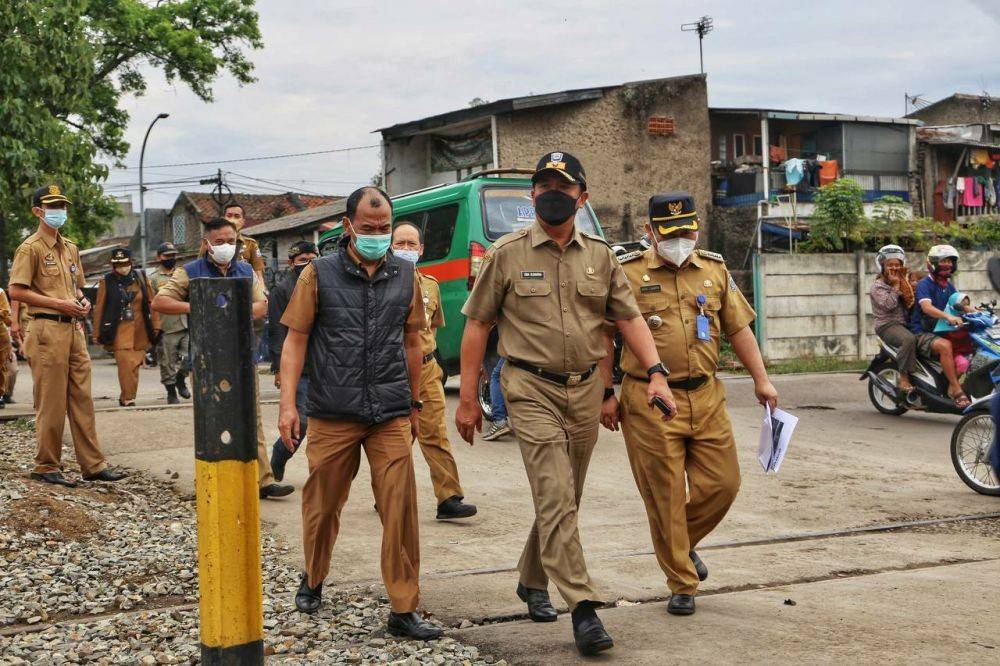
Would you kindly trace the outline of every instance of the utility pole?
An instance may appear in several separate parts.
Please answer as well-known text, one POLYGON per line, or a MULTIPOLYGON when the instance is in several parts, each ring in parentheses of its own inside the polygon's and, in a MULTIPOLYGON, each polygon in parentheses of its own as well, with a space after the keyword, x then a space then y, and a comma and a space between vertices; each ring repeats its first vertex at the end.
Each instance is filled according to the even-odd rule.
POLYGON ((153 120, 148 127, 143 140, 140 156, 139 173, 140 240, 140 267, 144 269, 146 266, 147 252, 147 235, 146 220, 144 202, 144 194, 145 190, 143 178, 143 170, 144 156, 147 140, 152 129, 158 120, 169 118, 169 113, 159 113, 153 120))
POLYGON ((706 35, 713 30, 714 27, 712 18, 706 15, 700 18, 697 22, 682 24, 681 31, 692 31, 698 33, 699 43, 699 52, 700 72, 704 74, 703 49, 703 40, 706 35))

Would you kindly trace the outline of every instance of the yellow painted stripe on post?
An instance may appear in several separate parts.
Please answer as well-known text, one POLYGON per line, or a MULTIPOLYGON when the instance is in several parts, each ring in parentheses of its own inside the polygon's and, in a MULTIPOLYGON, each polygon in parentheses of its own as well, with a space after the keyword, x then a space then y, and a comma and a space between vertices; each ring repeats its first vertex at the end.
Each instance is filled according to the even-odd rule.
POLYGON ((197 515, 198 527, 201 643, 210 648, 232 647, 263 640, 263 617, 259 514, 258 461, 223 460, 215 462, 196 460, 197 515))

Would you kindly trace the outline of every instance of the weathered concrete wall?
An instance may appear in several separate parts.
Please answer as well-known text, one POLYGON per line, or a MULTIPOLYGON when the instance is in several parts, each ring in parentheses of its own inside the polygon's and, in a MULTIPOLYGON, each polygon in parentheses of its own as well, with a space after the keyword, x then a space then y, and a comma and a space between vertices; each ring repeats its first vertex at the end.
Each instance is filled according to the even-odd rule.
POLYGON ((908 117, 919 119, 927 125, 940 125, 990 123, 1000 123, 1000 100, 993 99, 988 109, 983 110, 981 101, 978 96, 964 96, 959 98, 954 97, 920 110, 911 113, 908 117))
MULTIPOLYGON (((878 344, 874 329, 868 292, 876 276, 874 254, 766 254, 761 258, 762 290, 764 325, 764 338, 761 342, 762 352, 771 361, 808 357, 866 358, 877 352, 878 344)), ((958 289, 969 294, 974 305, 995 297, 986 273, 986 262, 996 253, 964 251, 961 256, 960 271, 954 281, 958 289)), ((913 253, 907 265, 912 270, 925 270, 923 255, 913 253)))
POLYGON ((591 202, 609 239, 615 241, 637 239, 648 216, 648 199, 652 194, 670 190, 687 190, 694 195, 703 219, 710 199, 710 138, 706 78, 698 75, 643 83, 637 83, 606 90, 600 100, 511 113, 497 118, 497 133, 500 167, 533 167, 541 155, 553 150, 562 150, 579 157, 587 173, 591 202), (650 116, 674 117, 676 132, 670 136, 654 136, 647 133, 646 124, 650 116))

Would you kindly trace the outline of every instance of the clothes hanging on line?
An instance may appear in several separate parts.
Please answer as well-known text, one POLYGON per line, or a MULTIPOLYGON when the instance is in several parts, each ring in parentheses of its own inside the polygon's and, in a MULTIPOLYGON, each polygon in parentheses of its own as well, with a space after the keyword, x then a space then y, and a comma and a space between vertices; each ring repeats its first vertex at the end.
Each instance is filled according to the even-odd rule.
POLYGON ((795 187, 801 182, 805 175, 805 161, 798 158, 787 159, 784 165, 785 169, 786 184, 791 187, 795 187))
POLYGON ((963 192, 962 205, 966 206, 977 207, 983 206, 983 187, 974 177, 965 177, 965 188, 963 192))

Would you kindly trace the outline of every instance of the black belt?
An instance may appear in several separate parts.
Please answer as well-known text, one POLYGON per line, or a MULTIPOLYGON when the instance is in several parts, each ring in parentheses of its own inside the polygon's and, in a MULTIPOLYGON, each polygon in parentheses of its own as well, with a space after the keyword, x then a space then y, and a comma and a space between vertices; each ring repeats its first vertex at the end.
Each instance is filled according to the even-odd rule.
POLYGON ((73 323, 74 318, 70 316, 45 313, 36 313, 31 316, 32 319, 43 319, 57 321, 63 323, 73 323))
POLYGON ((580 384, 591 376, 596 369, 596 365, 582 373, 572 373, 566 374, 550 372, 541 368, 519 360, 513 359, 508 359, 508 363, 513 366, 527 371, 549 381, 567 386, 574 386, 580 384))
MULTIPOLYGON (((668 385, 671 389, 675 389, 687 391, 693 391, 698 389, 708 381, 709 377, 705 376, 695 376, 682 380, 668 381, 668 385)), ((648 383, 649 379, 646 377, 640 377, 629 373, 629 377, 636 380, 648 383)))
POLYGON ((432 352, 422 357, 422 364, 426 364, 435 358, 435 354, 436 353, 432 352))

